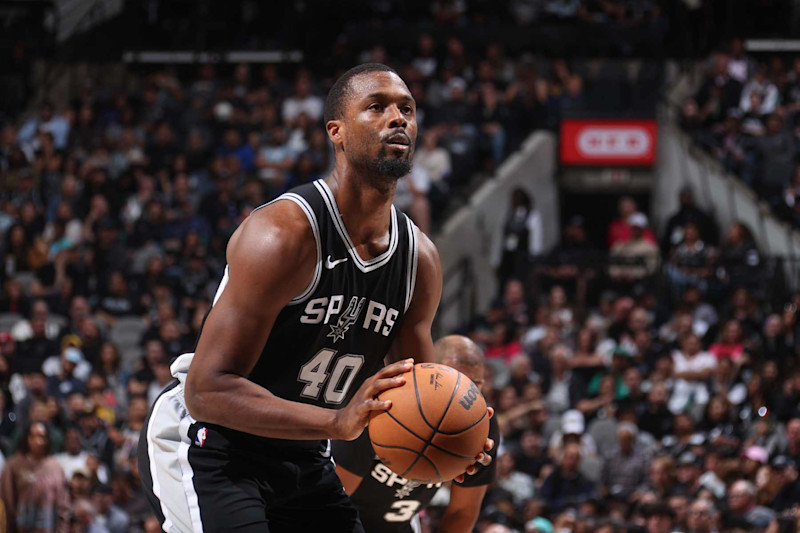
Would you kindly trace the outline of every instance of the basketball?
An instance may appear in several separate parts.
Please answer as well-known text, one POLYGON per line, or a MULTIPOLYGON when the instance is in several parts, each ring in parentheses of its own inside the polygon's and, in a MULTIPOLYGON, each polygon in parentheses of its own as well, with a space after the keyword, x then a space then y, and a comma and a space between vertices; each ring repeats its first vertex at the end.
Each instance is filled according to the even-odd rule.
POLYGON ((368 428, 369 436, 376 454, 383 463, 398 475, 420 483, 437 483, 450 480, 465 472, 468 466, 475 462, 475 457, 482 451, 489 432, 489 419, 485 399, 476 385, 465 375, 450 367, 432 363, 420 363, 404 376, 407 382, 402 386, 385 391, 378 397, 382 400, 392 400, 390 410, 377 412, 371 419, 368 428))

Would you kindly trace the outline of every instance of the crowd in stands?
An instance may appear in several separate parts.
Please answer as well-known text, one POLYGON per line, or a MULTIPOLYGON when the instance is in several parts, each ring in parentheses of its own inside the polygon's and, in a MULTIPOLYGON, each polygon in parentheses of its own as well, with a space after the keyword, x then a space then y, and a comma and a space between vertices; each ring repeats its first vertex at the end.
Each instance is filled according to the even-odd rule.
MULTIPOLYGON (((222 273, 226 241, 250 211, 292 187, 325 176, 333 160, 321 119, 325 93, 339 72, 359 61, 386 62, 399 70, 417 101, 420 130, 413 173, 398 186, 397 202, 426 230, 477 173, 488 174, 534 129, 556 129, 560 117, 614 98, 628 106, 627 93, 595 87, 587 72, 564 60, 539 60, 495 43, 486 45, 434 30, 440 27, 463 29, 495 8, 493 2, 366 2, 369 9, 424 10, 433 23, 396 56, 382 46, 356 46, 362 25, 327 45, 332 72, 273 65, 202 65, 194 71, 129 69, 123 86, 88 78, 72 100, 17 108, 0 126, 0 514, 13 531, 154 532, 160 529, 143 496, 136 458, 138 437, 151 403, 170 379, 169 361, 192 348, 222 273)), ((517 193, 496 256, 503 297, 468 330, 486 350, 492 377, 484 394, 495 407, 504 437, 498 459, 498 477, 483 505, 481 532, 626 531, 630 525, 652 532, 775 531, 800 498, 796 467, 800 457, 800 375, 795 367, 798 295, 774 302, 763 292, 761 258, 747 227, 736 225, 721 243, 718 228, 684 190, 681 208, 659 240, 633 199, 623 198, 604 251, 591 247, 582 216, 571 217, 555 250, 542 249, 541 222, 531 199, 517 193), (547 259, 530 265, 530 254, 547 259)), ((571 43, 598 43, 609 53, 625 56, 644 43, 657 47, 675 14, 662 15, 660 1, 517 0, 498 12, 525 27, 536 24, 538 38, 555 53, 572 53, 571 43), (579 27, 574 40, 561 37, 579 27)), ((734 50, 710 81, 686 125, 716 140, 721 123, 709 111, 736 74, 766 101, 787 112, 780 124, 764 120, 761 150, 778 150, 790 124, 787 86, 773 81, 778 64, 762 70, 734 50)), ((759 185, 767 168, 743 157, 739 163, 759 185)), ((800 191, 800 172, 780 192, 800 191)), ((736 106, 746 90, 734 86, 736 106)), ((174 2, 182 17, 189 3, 174 2)), ((760 115, 748 108, 751 126, 760 115)))
MULTIPOLYGON (((149 406, 170 377, 169 362, 179 354, 191 350, 224 268, 226 240, 250 211, 292 187, 318 179, 327 173, 333 159, 321 118, 326 92, 334 77, 314 77, 307 69, 241 64, 225 72, 224 66, 205 64, 185 78, 172 69, 128 73, 123 87, 88 78, 75 98, 61 104, 43 102, 0 128, 0 451, 7 464, 0 479, 0 496, 8 522, 23 530, 50 531, 67 522, 76 531, 151 531, 156 527, 142 495, 136 461, 136 442, 149 406)), ((582 78, 563 60, 541 62, 506 57, 501 46, 491 45, 479 55, 468 57, 458 39, 438 40, 434 34, 423 34, 411 60, 395 64, 416 97, 420 130, 413 173, 398 186, 397 203, 428 230, 432 205, 441 212, 460 183, 468 182, 475 171, 490 172, 533 129, 554 128, 563 109, 580 107, 583 97, 582 78)), ((376 46, 352 61, 394 61, 376 46)))
POLYGON ((587 240, 582 217, 570 217, 561 243, 540 261, 521 260, 535 250, 537 216, 533 202, 520 191, 514 191, 503 242, 520 242, 518 247, 505 247, 498 268, 502 291, 489 312, 464 330, 484 347, 490 372, 484 392, 495 409, 502 436, 498 460, 498 479, 487 494, 480 521, 482 533, 620 532, 685 533, 795 531, 800 523, 800 366, 797 362, 800 344, 799 293, 785 292, 775 299, 762 290, 764 266, 751 234, 743 224, 734 224, 720 243, 717 222, 694 204, 691 189, 680 192, 680 207, 669 220, 660 240, 631 196, 619 200, 619 217, 607 226, 607 250, 596 249, 587 240), (640 261, 614 264, 613 256, 629 252, 640 261), (597 291, 581 290, 581 281, 597 285, 597 291))
POLYGON ((736 174, 747 184, 755 189, 777 214, 794 225, 800 225, 800 123, 800 57, 793 55, 755 58, 745 53, 742 41, 735 38, 727 51, 714 53, 697 93, 685 103, 682 112, 682 124, 699 143, 711 152, 729 172, 736 174))

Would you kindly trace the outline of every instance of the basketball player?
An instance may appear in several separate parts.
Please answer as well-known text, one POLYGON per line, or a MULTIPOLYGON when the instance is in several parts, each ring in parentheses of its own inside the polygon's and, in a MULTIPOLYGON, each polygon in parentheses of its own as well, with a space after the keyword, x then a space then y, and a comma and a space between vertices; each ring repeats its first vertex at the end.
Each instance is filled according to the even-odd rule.
MULTIPOLYGON (((397 179, 409 172, 417 130, 414 101, 405 83, 392 69, 376 63, 353 67, 331 87, 324 111, 327 133, 335 148, 335 168, 325 180, 303 185, 253 212, 236 231, 227 246, 227 266, 193 354, 182 354, 170 367, 175 380, 155 402, 140 439, 139 458, 142 479, 149 500, 165 531, 346 532, 363 531, 356 511, 342 487, 331 460, 328 439, 354 440, 363 432, 371 412, 388 408, 392 403, 374 398, 383 391, 404 384, 401 375, 412 367, 412 354, 420 362, 434 359, 430 329, 442 290, 441 269, 436 248, 392 203, 397 179), (386 355, 395 362, 381 369, 386 355)), ((488 464, 490 457, 481 452, 477 461, 488 464)))
MULTIPOLYGON (((441 484, 418 485, 397 475, 378 460, 370 442, 367 431, 354 441, 333 441, 332 448, 337 472, 353 502, 359 510, 361 520, 367 533, 408 533, 420 531, 418 513, 428 505, 441 484)), ((475 475, 451 484, 449 501, 439 529, 443 532, 472 532, 479 515, 482 501, 488 487, 495 479, 495 466, 493 462, 487 467, 482 467, 475 475)), ((467 376, 481 389, 484 379, 484 361, 482 352, 476 344, 466 337, 454 335, 440 339, 435 345, 435 362, 455 368, 467 376)), ((490 438, 497 443, 500 431, 493 417, 490 421, 490 438)), ((493 447, 488 453, 494 457, 497 448, 493 447)))

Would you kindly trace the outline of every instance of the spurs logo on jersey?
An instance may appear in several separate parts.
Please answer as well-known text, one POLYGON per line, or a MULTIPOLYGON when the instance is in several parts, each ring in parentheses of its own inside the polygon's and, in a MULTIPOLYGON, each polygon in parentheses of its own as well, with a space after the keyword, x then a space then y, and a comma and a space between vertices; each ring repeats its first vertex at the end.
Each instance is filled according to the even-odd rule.
POLYGON ((336 342, 339 338, 343 340, 346 333, 359 316, 363 307, 365 300, 363 297, 359 300, 357 296, 353 296, 347 308, 344 313, 340 315, 336 325, 331 325, 331 331, 327 336, 333 338, 333 342, 336 342))
MULTIPOLYGON (((417 487, 422 486, 422 484, 416 481, 408 480, 394 473, 387 466, 377 461, 371 472, 371 477, 380 483, 388 487, 401 486, 395 492, 395 498, 401 499, 409 496, 417 487)), ((426 484, 427 488, 441 487, 441 483, 435 484, 426 484)))
POLYGON ((344 339, 345 334, 354 324, 358 323, 362 309, 366 304, 366 309, 363 320, 359 322, 362 329, 372 331, 386 337, 390 335, 400 312, 396 309, 385 305, 379 302, 353 296, 342 314, 342 308, 345 298, 342 294, 329 297, 316 298, 309 301, 306 306, 303 314, 300 318, 300 322, 304 324, 329 324, 331 329, 327 335, 335 342, 340 339, 344 339), (331 324, 337 316, 335 325, 331 324))
POLYGON ((395 491, 395 498, 402 499, 409 496, 413 491, 417 487, 422 484, 417 481, 410 480, 401 488, 395 491))

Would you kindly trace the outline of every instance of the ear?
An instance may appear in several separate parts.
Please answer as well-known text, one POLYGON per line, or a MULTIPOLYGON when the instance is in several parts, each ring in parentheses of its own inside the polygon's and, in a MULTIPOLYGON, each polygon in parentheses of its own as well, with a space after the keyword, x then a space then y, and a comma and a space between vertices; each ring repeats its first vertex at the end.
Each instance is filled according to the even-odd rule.
POLYGON ((326 125, 326 130, 329 138, 336 148, 342 145, 344 141, 343 137, 344 135, 344 126, 341 120, 329 120, 326 125))

